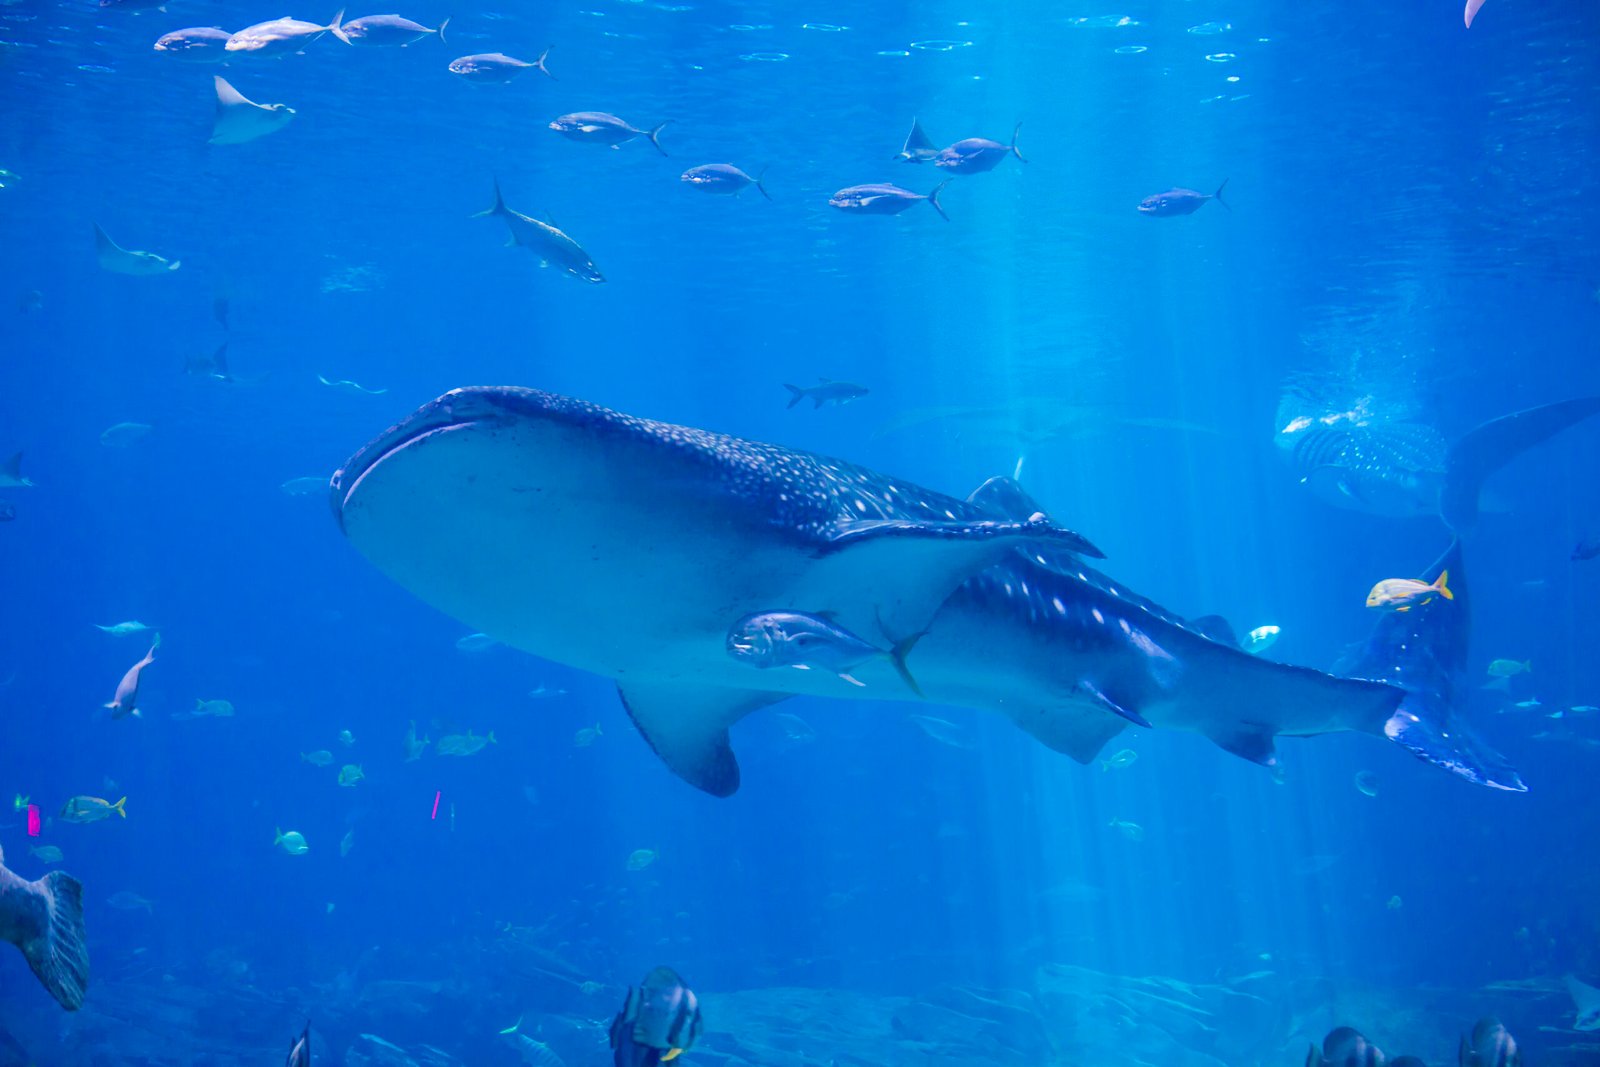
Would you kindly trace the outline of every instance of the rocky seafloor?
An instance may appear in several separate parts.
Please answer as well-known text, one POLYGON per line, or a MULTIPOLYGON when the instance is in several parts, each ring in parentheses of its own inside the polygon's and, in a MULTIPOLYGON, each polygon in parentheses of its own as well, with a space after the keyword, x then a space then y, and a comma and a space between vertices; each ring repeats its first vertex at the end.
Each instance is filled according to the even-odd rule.
MULTIPOLYGON (((1337 1024, 1356 1025, 1392 1056, 1408 1052, 1431 1064, 1455 1064, 1457 1038, 1479 1015, 1496 1014, 1516 1033, 1529 1067, 1593 1067, 1600 1062, 1600 1035, 1572 1032, 1572 1005, 1558 980, 1504 983, 1476 991, 1377 988, 1262 972, 1222 983, 1192 984, 1167 978, 1116 976, 1067 964, 1038 966, 1026 988, 990 989, 948 984, 901 996, 832 988, 775 987, 734 991, 700 990, 706 1029, 701 1042, 680 1061, 693 1067, 1039 1067, 1052 1064, 1103 1067, 1299 1067, 1311 1042, 1337 1024)), ((278 1063, 308 1017, 312 1022, 314 1062, 321 1067, 484 1067, 523 1064, 539 1067, 599 1067, 610 1062, 605 1031, 623 988, 586 981, 538 954, 506 955, 473 973, 409 978, 389 976, 310 990, 259 988, 242 968, 218 967, 189 979, 153 971, 97 980, 82 1011, 68 1015, 31 991, 0 997, 0 1067, 242 1067, 278 1063)))

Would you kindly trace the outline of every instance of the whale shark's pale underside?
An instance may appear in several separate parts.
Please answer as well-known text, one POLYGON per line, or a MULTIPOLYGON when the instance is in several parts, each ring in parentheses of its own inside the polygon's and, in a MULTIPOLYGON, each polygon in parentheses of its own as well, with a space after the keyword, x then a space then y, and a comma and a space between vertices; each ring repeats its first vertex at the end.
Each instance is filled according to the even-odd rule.
POLYGON ((823 614, 853 633, 888 642, 926 631, 908 661, 928 702, 998 710, 1050 747, 1086 763, 1125 728, 1156 726, 1198 731, 1234 754, 1268 766, 1275 764, 1274 738, 1350 730, 1391 737, 1418 755, 1482 784, 1520 790, 1516 773, 1468 743, 1449 721, 1449 681, 1462 629, 1426 609, 1375 634, 1355 680, 1246 655, 1215 624, 1182 620, 1084 564, 1094 546, 1048 520, 1014 482, 996 478, 962 501, 844 461, 621 414, 592 404, 530 389, 481 386, 454 391, 428 404, 368 444, 332 477, 332 508, 350 541, 392 579, 468 626, 538 656, 613 678, 639 731, 672 771, 702 790, 724 797, 738 789, 739 770, 728 741, 728 727, 757 709, 801 693, 850 699, 916 700, 887 660, 853 671, 860 688, 823 670, 757 671, 728 657, 723 641, 731 624, 748 613, 783 609, 823 614), (1432 626, 1428 645, 1412 639, 1417 628, 1432 626))

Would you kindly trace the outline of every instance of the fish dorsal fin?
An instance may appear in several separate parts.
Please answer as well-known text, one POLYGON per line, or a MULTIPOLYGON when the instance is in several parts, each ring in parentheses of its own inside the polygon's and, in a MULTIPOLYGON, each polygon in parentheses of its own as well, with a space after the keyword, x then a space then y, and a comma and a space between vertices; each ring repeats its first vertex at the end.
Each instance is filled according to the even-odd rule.
POLYGON ((1036 515, 1045 515, 1044 509, 1022 487, 1015 479, 1005 476, 997 476, 989 479, 972 492, 966 500, 969 504, 997 517, 1018 521, 1025 521, 1036 515))
POLYGON ((627 684, 618 689, 629 716, 652 749, 671 771, 690 784, 717 797, 727 797, 737 791, 741 780, 738 765, 729 743, 728 728, 754 710, 783 700, 788 695, 717 687, 627 684))
POLYGON ((1127 726, 1123 719, 1105 715, 1102 711, 1085 709, 1081 704, 1068 704, 1060 707, 1019 709, 1007 704, 1007 714, 1017 726, 1051 749, 1086 765, 1092 762, 1108 742, 1127 726))
POLYGON ((1192 628, 1205 636, 1221 643, 1236 647, 1240 645, 1236 632, 1228 621, 1222 616, 1213 614, 1198 617, 1190 620, 1192 628))

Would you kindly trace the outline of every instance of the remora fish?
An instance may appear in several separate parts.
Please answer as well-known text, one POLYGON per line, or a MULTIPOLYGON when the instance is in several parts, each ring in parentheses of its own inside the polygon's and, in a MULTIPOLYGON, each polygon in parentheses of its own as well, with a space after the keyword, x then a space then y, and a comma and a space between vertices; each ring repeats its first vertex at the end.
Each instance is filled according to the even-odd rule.
MULTIPOLYGON (((1457 749, 1446 703, 1387 684, 1345 679, 1260 659, 1209 637, 1078 561, 1099 554, 1085 539, 1046 519, 1015 483, 999 478, 964 502, 843 461, 623 414, 581 401, 521 387, 477 387, 453 391, 415 412, 359 450, 331 480, 331 507, 352 544, 398 583, 466 625, 544 658, 616 679, 634 722, 670 769, 701 789, 725 797, 739 786, 727 729, 750 712, 797 694, 900 700, 914 697, 884 659, 861 666, 861 689, 822 671, 751 672, 724 653, 727 628, 745 613, 782 609, 820 611, 853 633, 925 634, 917 650, 917 679, 930 702, 1001 710, 1050 747, 1088 763, 1130 721, 1200 731, 1231 752, 1270 765, 1273 737, 1353 730, 1384 735, 1474 781, 1520 789, 1520 779, 1483 772, 1484 760, 1457 749), (628 619, 628 640, 616 640, 618 618, 628 619)), ((1401 671, 1381 656, 1430 651, 1381 621, 1365 669, 1431 681, 1426 662, 1401 671)), ((1440 619, 1430 604, 1397 618, 1453 636, 1466 617, 1459 601, 1450 619, 1440 619)))
POLYGON ((1480 489, 1489 476, 1526 450, 1600 412, 1600 395, 1558 402, 1517 412, 1481 424, 1451 445, 1432 427, 1415 423, 1372 421, 1335 416, 1294 418, 1280 429, 1277 440, 1301 481, 1327 502, 1371 513, 1401 517, 1437 514, 1457 534, 1470 530, 1478 517, 1480 489))
POLYGON ((136 276, 158 275, 179 269, 181 261, 175 260, 169 261, 164 257, 147 251, 125 250, 112 241, 102 228, 95 223, 96 245, 99 264, 104 269, 112 272, 136 276))
POLYGON ((282 103, 264 105, 249 101, 221 76, 215 76, 216 106, 213 133, 208 143, 222 145, 244 143, 277 131, 287 124, 295 115, 295 110, 282 103))
POLYGON ((552 225, 539 221, 508 208, 505 204, 496 179, 494 205, 472 217, 499 217, 504 221, 511 234, 507 244, 528 249, 540 258, 542 266, 553 266, 569 276, 592 283, 603 283, 605 279, 584 250, 564 232, 552 225))
POLYGON ((82 884, 65 872, 52 872, 33 882, 23 880, 4 866, 4 854, 0 849, 0 938, 17 946, 44 987, 69 1012, 82 1006, 89 974, 82 905, 82 884))

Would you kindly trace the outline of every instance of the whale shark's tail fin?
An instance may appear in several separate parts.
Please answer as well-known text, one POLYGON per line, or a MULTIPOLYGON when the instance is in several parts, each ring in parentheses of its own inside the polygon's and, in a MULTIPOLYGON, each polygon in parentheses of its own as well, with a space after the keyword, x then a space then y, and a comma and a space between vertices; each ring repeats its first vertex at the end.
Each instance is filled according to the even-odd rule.
POLYGON ((1440 515, 1453 531, 1463 533, 1470 529, 1478 517, 1480 489, 1489 476, 1521 453, 1577 423, 1600 413, 1600 395, 1549 404, 1493 419, 1475 428, 1450 447, 1446 457, 1445 478, 1440 497, 1440 515))
POLYGON ((1437 599, 1408 612, 1384 613, 1354 661, 1336 668, 1336 673, 1394 684, 1408 693, 1385 725, 1384 734, 1423 760, 1441 766, 1475 784, 1521 793, 1527 788, 1517 771, 1499 754, 1477 739, 1457 715, 1465 671, 1470 633, 1470 601, 1469 590, 1459 539, 1421 577, 1432 582, 1448 570, 1455 599, 1437 599))

